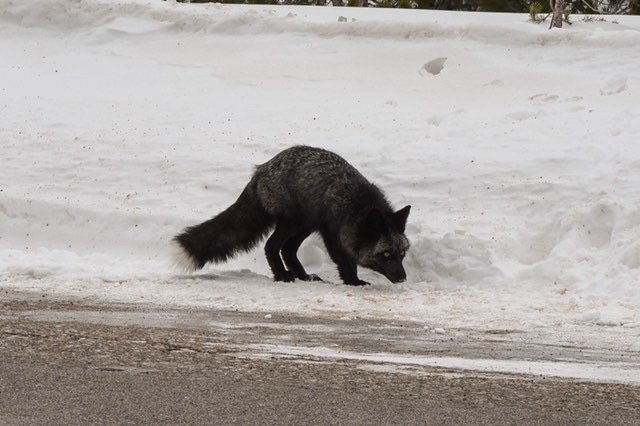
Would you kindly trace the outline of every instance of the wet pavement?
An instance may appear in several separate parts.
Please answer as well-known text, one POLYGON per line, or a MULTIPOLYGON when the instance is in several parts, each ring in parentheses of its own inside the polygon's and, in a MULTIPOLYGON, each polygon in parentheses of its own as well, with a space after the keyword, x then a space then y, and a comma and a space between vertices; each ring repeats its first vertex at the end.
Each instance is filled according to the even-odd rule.
POLYGON ((639 361, 637 352, 624 353, 567 345, 555 346, 533 341, 515 331, 428 330, 416 323, 325 317, 301 317, 278 313, 269 314, 171 309, 162 307, 95 304, 79 301, 50 300, 34 294, 5 293, 0 305, 0 424, 203 424, 436 424, 453 423, 476 424, 535 423, 570 424, 636 424, 640 414, 640 387, 619 382, 633 383, 639 361), (607 372, 612 371, 589 380, 589 370, 607 372), (578 378, 562 377, 570 373, 575 366, 578 378), (556 374, 549 366, 564 365, 556 374))

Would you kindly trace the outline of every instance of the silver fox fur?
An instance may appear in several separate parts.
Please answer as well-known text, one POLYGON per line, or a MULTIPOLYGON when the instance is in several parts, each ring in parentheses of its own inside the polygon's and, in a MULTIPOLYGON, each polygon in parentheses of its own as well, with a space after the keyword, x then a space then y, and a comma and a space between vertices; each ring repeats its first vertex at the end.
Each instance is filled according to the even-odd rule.
POLYGON ((198 269, 210 261, 221 263, 240 251, 250 250, 274 228, 265 246, 267 260, 277 281, 318 280, 317 276, 307 274, 296 255, 299 246, 311 233, 318 232, 323 239, 329 255, 337 265, 339 274, 345 284, 356 285, 368 284, 357 277, 357 264, 381 273, 392 282, 403 282, 407 276, 401 263, 410 245, 404 233, 410 205, 394 212, 382 192, 344 159, 336 154, 322 149, 305 146, 295 146, 281 152, 265 163, 257 167, 253 176, 236 202, 217 216, 201 224, 188 228, 173 239, 179 245, 178 258, 189 269, 198 269))

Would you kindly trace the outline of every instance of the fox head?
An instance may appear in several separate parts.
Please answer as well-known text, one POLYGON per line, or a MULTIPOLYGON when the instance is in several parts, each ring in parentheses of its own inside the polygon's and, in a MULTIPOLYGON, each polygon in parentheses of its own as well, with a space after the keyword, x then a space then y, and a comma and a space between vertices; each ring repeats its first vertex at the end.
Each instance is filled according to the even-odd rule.
POLYGON ((386 214, 375 208, 370 211, 360 226, 360 249, 358 253, 358 264, 362 266, 373 270, 383 275, 395 284, 405 281, 406 275, 402 262, 409 247, 409 243, 404 234, 407 219, 411 206, 407 206, 394 213, 386 214))

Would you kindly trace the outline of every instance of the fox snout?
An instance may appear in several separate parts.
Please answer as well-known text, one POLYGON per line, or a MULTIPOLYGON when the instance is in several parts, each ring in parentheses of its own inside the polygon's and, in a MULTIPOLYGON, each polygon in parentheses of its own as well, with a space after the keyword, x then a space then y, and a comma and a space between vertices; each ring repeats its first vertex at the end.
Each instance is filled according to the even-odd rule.
POLYGON ((383 274, 393 283, 401 283, 405 281, 406 279, 406 273, 402 267, 401 266, 401 270, 399 272, 391 274, 383 274))
POLYGON ((406 276, 401 278, 400 278, 396 280, 392 280, 393 283, 401 283, 405 281, 406 281, 406 276))
POLYGON ((382 267, 377 271, 380 272, 388 279, 393 283, 403 283, 406 279, 406 273, 401 263, 397 261, 397 263, 382 265, 382 267))

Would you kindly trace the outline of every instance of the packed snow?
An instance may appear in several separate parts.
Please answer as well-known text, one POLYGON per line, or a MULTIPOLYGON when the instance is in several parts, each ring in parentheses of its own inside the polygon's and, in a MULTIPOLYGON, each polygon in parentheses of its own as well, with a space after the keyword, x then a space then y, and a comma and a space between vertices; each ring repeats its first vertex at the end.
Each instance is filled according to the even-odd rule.
POLYGON ((571 341, 596 339, 626 350, 640 350, 640 17, 612 17, 590 23, 573 16, 574 24, 559 30, 527 22, 527 15, 316 7, 198 5, 146 0, 0 0, 0 288, 103 301, 338 316, 412 320, 446 332, 454 328, 497 329, 541 332, 571 341), (169 256, 169 240, 186 226, 205 221, 232 203, 247 183, 254 167, 295 143, 318 146, 338 152, 383 189, 396 207, 412 204, 407 235, 413 245, 405 263, 409 280, 393 285, 380 275, 361 269, 361 277, 374 285, 357 289, 343 285, 317 236, 300 248, 303 264, 328 282, 273 283, 261 248, 188 276, 173 269, 169 256))
POLYGON ((361 353, 324 347, 309 347, 274 345, 262 345, 239 346, 235 349, 242 350, 250 349, 256 352, 250 352, 245 355, 250 357, 269 356, 295 357, 297 356, 308 357, 312 356, 324 360, 354 360, 360 363, 359 368, 367 370, 424 374, 424 370, 411 370, 411 367, 433 367, 441 369, 469 370, 474 372, 499 373, 542 376, 589 381, 630 384, 636 386, 640 386, 637 364, 620 362, 616 363, 579 363, 560 361, 507 360, 501 359, 482 359, 451 357, 437 357, 409 354, 381 353, 361 353))

